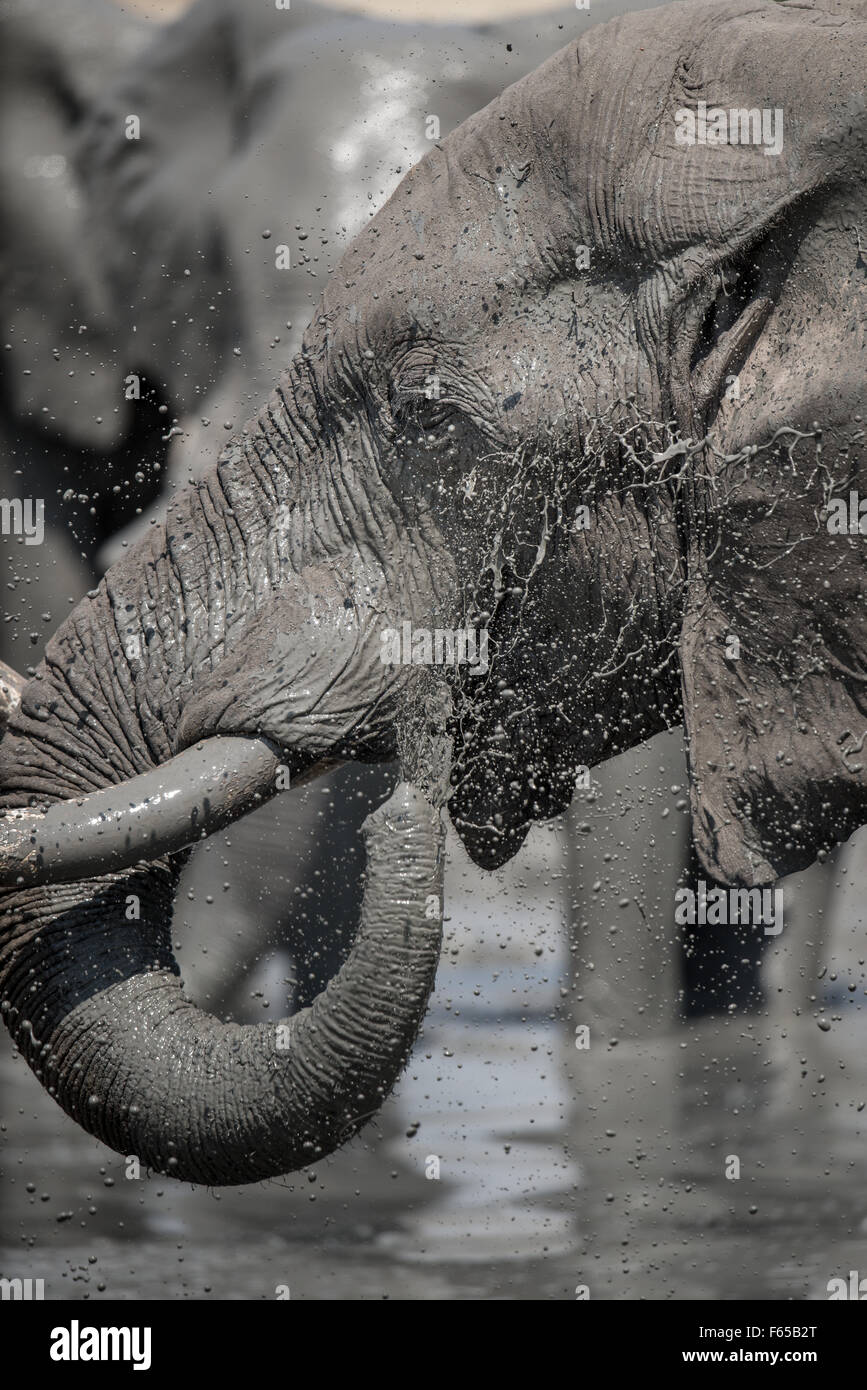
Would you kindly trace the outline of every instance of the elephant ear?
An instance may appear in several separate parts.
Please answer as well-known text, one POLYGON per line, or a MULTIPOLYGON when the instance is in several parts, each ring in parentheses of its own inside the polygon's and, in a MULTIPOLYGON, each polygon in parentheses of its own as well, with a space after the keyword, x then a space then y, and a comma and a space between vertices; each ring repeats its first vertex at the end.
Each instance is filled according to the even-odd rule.
POLYGON ((689 565, 688 596, 681 640, 682 684, 696 847, 707 873, 725 882, 754 887, 804 867, 867 820, 867 612, 862 535, 839 532, 829 519, 814 440, 800 439, 795 447, 774 449, 763 464, 755 458, 725 463, 711 480, 712 496, 726 501, 715 508, 706 495, 689 565))
POLYGON ((0 20, 0 191, 4 208, 2 243, 3 283, 0 324, 8 349, 4 356, 4 393, 15 419, 59 435, 79 447, 112 447, 126 430, 126 415, 111 307, 96 252, 85 233, 85 203, 74 155, 78 130, 106 75, 133 56, 145 41, 146 26, 105 0, 51 0, 39 5, 4 5, 0 20))

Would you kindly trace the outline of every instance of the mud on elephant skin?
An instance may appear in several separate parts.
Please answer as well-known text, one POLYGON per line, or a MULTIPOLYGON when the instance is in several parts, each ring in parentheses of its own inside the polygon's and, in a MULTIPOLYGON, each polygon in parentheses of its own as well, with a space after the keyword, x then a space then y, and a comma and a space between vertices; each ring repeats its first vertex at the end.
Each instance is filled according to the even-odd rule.
POLYGON ((405 785, 377 827, 365 923, 388 922, 373 953, 364 927, 344 970, 278 1049, 275 1031, 219 1025, 184 1002, 171 963, 169 925, 175 871, 156 822, 147 865, 130 845, 109 874, 97 835, 81 880, 37 885, 40 842, 81 825, 90 797, 123 813, 177 789, 177 769, 202 740, 215 761, 231 745, 238 763, 208 791, 211 807, 256 758, 255 794, 268 795, 278 765, 299 780, 334 760, 399 758, 416 785, 430 762, 424 746, 454 743, 447 802, 454 825, 477 864, 496 865, 515 852, 531 824, 568 803, 576 771, 682 720, 688 743, 694 836, 706 872, 735 884, 765 883, 810 861, 867 819, 867 785, 848 743, 863 713, 863 560, 856 540, 831 534, 822 518, 830 488, 859 483, 867 295, 855 231, 865 213, 863 73, 867 22, 797 5, 687 2, 602 25, 567 47, 432 149, 348 250, 324 294, 303 347, 266 407, 226 448, 216 469, 174 501, 167 521, 113 569, 56 634, 0 749, 0 784, 6 816, 7 880, 31 876, 3 893, 2 998, 6 1019, 28 1060, 67 1111, 112 1146, 185 1178, 228 1182, 280 1172, 330 1150, 359 1125, 396 1075, 422 1014, 435 954, 425 901, 438 903, 439 799, 405 785), (490 668, 447 667, 452 714, 429 714, 423 698, 433 668, 383 663, 381 636, 402 625, 488 631, 490 668), (783 109, 786 138, 774 159, 753 145, 679 144, 677 112, 702 100, 723 106, 783 109), (812 324, 807 356, 790 350, 805 318, 812 324), (128 897, 142 906, 139 920, 124 920, 128 897), (723 390, 734 372, 741 388, 735 402, 723 390), (740 635, 736 664, 724 638, 740 635))

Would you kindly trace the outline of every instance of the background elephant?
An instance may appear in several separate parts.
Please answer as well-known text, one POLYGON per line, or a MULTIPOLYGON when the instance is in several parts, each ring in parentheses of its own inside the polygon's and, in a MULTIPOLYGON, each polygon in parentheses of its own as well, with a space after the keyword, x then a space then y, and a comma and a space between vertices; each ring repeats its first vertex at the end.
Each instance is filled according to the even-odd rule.
POLYGON ((124 14, 106 0, 82 0, 73 6, 7 4, 0 15, 2 86, 0 97, 0 186, 4 210, 0 243, 0 321, 4 346, 0 374, 0 486, 4 498, 40 500, 44 506, 44 542, 33 546, 6 524, 0 536, 0 572, 5 600, 0 636, 0 658, 22 671, 36 664, 51 629, 95 580, 94 552, 109 534, 155 496, 157 485, 146 478, 166 453, 157 399, 147 392, 138 403, 125 400, 114 359, 120 339, 120 323, 86 227, 87 198, 75 159, 76 141, 97 94, 111 73, 135 58, 147 42, 147 25, 124 14))
MULTIPOLYGON (((861 209, 863 124, 850 116, 866 34, 851 20, 841 61, 834 26, 814 12, 765 6, 684 4, 594 30, 471 119, 419 164, 346 254, 278 391, 199 486, 179 495, 168 514, 61 628, 2 745, 6 803, 74 797, 120 781, 135 805, 162 785, 160 767, 204 739, 247 741, 251 760, 266 738, 297 778, 337 759, 401 758, 415 779, 423 769, 420 671, 379 661, 383 625, 490 629, 493 671, 446 671, 456 715, 431 730, 455 741, 448 809, 469 855, 483 868, 508 861, 531 827, 567 806, 577 773, 683 719, 688 741, 693 832, 703 871, 734 884, 762 884, 802 867, 862 822, 866 801, 861 769, 839 751, 858 715, 859 613, 832 630, 830 600, 805 575, 842 591, 858 583, 859 562, 823 531, 816 451, 821 416, 825 468, 848 462, 861 403, 864 306, 851 230, 861 209), (674 158, 677 84, 690 48, 689 89, 731 95, 771 81, 781 103, 796 81, 800 97, 784 159, 758 167, 752 147, 704 145, 674 158), (774 393, 806 284, 815 286, 819 359, 792 368, 784 396, 774 393), (576 276, 575 245, 628 269, 625 280, 576 276), (608 127, 626 81, 634 118, 608 127), (702 201, 696 192, 723 178, 729 198, 702 201), (732 370, 742 383, 736 410, 721 390, 732 370), (744 633, 744 655, 733 658, 724 639, 732 627, 744 633), (771 609, 790 636, 784 651, 766 625, 771 609), (793 585, 783 558, 797 547, 800 569, 793 585), (758 56, 756 71, 742 72, 743 44, 758 56), (776 491, 781 470, 795 481, 781 503, 776 491), (830 141, 836 183, 824 197, 830 141), (798 756, 775 755, 784 730, 798 756), (813 88, 801 76, 808 51, 816 73, 813 88), (576 509, 592 512, 595 526, 577 525, 576 509), (433 366, 443 391, 423 391, 433 366)), ((388 1084, 412 1025, 406 998, 366 962, 364 933, 333 986, 299 1022, 277 1081, 278 1030, 221 1028, 178 998, 165 913, 177 879, 163 862, 136 869, 126 847, 127 874, 59 888, 26 887, 8 892, 7 1013, 23 1051, 90 1132, 182 1176, 229 1180, 281 1171, 303 1151, 326 1152, 364 1120, 372 1091, 388 1084), (148 927, 120 931, 117 912, 131 891, 148 927), (70 960, 65 941, 85 928, 97 945, 70 960), (180 1047, 189 1063, 180 1093, 169 1060, 180 1047), (259 1100, 238 1132, 240 1097, 252 1086, 259 1100), (141 1033, 135 1058, 124 1049, 131 1015, 141 1033), (34 968, 52 978, 50 992, 33 983, 34 968)), ((274 759, 252 780, 264 796, 274 759)))

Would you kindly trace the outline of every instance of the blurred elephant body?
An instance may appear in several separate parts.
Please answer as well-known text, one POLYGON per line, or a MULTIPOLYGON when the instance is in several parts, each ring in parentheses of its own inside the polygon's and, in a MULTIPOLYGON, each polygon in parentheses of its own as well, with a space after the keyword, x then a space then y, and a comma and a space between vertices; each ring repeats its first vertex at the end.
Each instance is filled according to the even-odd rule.
MULTIPOLYGON (((105 92, 84 130, 80 160, 87 184, 92 236, 113 300, 128 303, 139 367, 172 402, 181 427, 169 453, 170 486, 200 475, 216 460, 229 427, 234 428, 267 398, 276 371, 295 355, 324 283, 346 246, 433 144, 588 25, 587 17, 570 10, 490 26, 422 25, 374 20, 308 5, 288 10, 246 8, 230 0, 200 0, 175 25, 167 26, 144 55, 105 92), (131 113, 141 122, 138 139, 126 139, 124 122, 131 113)), ((598 19, 639 6, 619 2, 598 5, 598 19)), ((105 558, 118 559, 118 541, 105 558)))
POLYGON ((22 671, 37 662, 51 627, 97 581, 93 555, 109 535, 155 497, 166 449, 166 425, 153 396, 128 401, 123 390, 123 355, 118 351, 128 332, 121 305, 114 303, 89 234, 87 196, 77 159, 77 142, 100 93, 148 45, 149 25, 129 17, 107 0, 46 0, 38 5, 9 0, 0 9, 0 316, 0 494, 42 507, 44 539, 32 545, 10 527, 0 535, 0 573, 5 609, 0 627, 0 658, 22 671))

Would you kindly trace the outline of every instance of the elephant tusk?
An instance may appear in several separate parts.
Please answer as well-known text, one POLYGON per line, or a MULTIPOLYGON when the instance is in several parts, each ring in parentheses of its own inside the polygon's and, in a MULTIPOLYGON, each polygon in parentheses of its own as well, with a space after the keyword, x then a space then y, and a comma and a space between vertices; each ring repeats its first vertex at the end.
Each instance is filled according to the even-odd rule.
POLYGON ((79 798, 57 802, 43 812, 18 808, 0 815, 0 886, 33 885, 95 877, 184 849, 235 820, 276 793, 282 784, 277 771, 283 768, 277 747, 264 738, 210 737, 142 775, 79 798))
POLYGON ((4 662, 0 661, 0 738, 5 731, 10 719, 20 706, 22 693, 27 683, 26 678, 21 676, 4 662))

